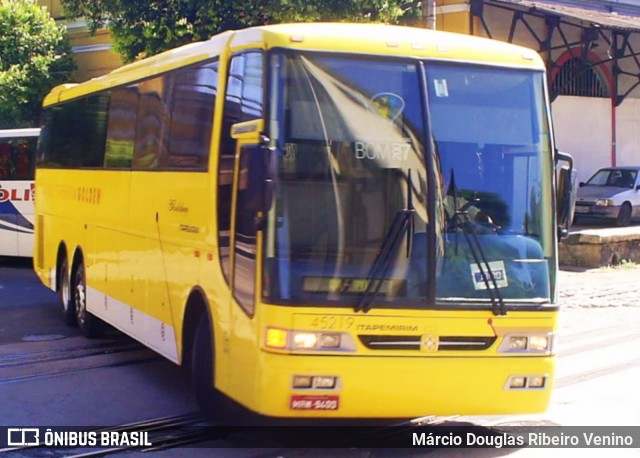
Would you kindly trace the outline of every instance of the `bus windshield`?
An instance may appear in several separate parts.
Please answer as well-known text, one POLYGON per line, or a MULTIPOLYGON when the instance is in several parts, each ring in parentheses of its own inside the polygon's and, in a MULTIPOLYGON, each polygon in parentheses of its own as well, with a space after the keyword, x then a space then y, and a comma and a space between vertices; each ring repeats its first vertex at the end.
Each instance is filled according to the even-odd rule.
POLYGON ((315 54, 273 54, 269 135, 277 155, 273 201, 269 211, 265 238, 263 295, 271 303, 348 306, 357 307, 363 295, 369 294, 374 308, 488 306, 495 291, 508 303, 549 303, 550 297, 548 262, 553 255, 551 225, 551 191, 541 185, 550 181, 550 143, 542 73, 505 69, 425 63, 426 76, 420 62, 315 54), (436 173, 428 174, 427 150, 434 152, 436 173), (428 244, 429 214, 435 214, 434 235, 428 244), (436 190, 436 196, 428 196, 428 176, 439 177, 430 189, 436 190), (488 284, 483 275, 489 268, 496 280, 488 284), (428 258, 435 259, 433 273, 427 270, 428 258))

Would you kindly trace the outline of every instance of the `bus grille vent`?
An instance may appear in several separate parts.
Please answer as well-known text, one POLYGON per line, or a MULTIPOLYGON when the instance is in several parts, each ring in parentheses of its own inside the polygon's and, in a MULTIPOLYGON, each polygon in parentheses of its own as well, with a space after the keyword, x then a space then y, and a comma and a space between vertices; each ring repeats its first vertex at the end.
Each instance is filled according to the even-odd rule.
MULTIPOLYGON (((403 336, 381 335, 358 335, 359 339, 362 344, 369 349, 374 350, 420 350, 421 336, 403 336)), ((489 349, 496 339, 496 336, 482 337, 456 336, 439 336, 438 351, 479 351, 489 349)))

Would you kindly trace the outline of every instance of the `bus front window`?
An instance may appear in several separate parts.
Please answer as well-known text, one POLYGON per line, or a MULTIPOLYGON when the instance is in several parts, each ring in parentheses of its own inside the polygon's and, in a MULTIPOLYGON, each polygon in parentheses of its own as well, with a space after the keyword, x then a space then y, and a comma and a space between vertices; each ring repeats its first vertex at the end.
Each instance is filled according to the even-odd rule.
POLYGON ((432 65, 427 71, 432 132, 439 160, 441 183, 441 199, 446 217, 444 226, 439 228, 443 247, 437 274, 437 301, 442 304, 481 304, 489 301, 492 293, 513 304, 549 304, 551 295, 548 263, 553 263, 552 204, 550 183, 552 170, 550 146, 551 142, 544 96, 543 73, 520 70, 456 66, 432 65), (490 269, 495 275, 495 282, 481 273, 490 269))
POLYGON ((424 304, 426 299, 426 173, 422 141, 423 125, 419 79, 416 65, 397 61, 292 54, 275 56, 277 75, 271 129, 278 155, 274 202, 268 217, 268 228, 265 240, 265 296, 272 302, 357 306, 360 297, 369 289, 372 275, 380 282, 375 289, 374 305, 389 307, 424 304), (400 226, 393 222, 409 210, 412 217, 404 223, 402 234, 392 235, 400 226), (379 257, 384 249, 386 258, 382 266, 379 257), (377 265, 378 273, 372 274, 372 269, 377 265), (395 247, 388 248, 391 239, 395 247))
POLYGON ((496 314, 496 296, 507 307, 550 304, 555 279, 550 277, 549 263, 555 263, 551 190, 552 159, 542 72, 425 62, 426 80, 422 85, 419 62, 292 53, 273 55, 269 136, 277 155, 273 201, 268 214, 264 243, 263 295, 269 303, 348 306, 356 308, 492 308, 496 314), (432 143, 436 195, 428 199, 425 141, 432 143), (430 132, 426 132, 422 87, 426 86, 430 132), (427 243, 428 214, 435 214, 432 243, 427 243), (437 207, 428 212, 429 201, 437 207))

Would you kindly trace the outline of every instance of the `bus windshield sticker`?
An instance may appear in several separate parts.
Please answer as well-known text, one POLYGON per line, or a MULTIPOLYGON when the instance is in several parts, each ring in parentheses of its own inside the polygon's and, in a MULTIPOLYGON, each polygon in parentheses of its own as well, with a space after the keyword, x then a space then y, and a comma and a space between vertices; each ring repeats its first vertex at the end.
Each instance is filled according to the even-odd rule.
POLYGON ((371 100, 376 113, 383 117, 388 119, 393 123, 402 114, 406 105, 404 99, 395 93, 385 92, 383 93, 379 93, 373 96, 371 100))
MULTIPOLYGON (((504 288, 508 287, 508 281, 505 266, 503 261, 493 261, 488 263, 488 265, 494 278, 498 288, 504 288)), ((471 263, 470 268, 473 282, 475 290, 482 290, 487 289, 485 281, 482 272, 483 270, 487 280, 491 284, 493 283, 487 270, 484 263, 482 271, 477 263, 471 263)))
POLYGON ((447 83, 448 82, 444 79, 434 79, 433 84, 434 82, 434 88, 436 96, 442 98, 448 97, 449 95, 447 83))

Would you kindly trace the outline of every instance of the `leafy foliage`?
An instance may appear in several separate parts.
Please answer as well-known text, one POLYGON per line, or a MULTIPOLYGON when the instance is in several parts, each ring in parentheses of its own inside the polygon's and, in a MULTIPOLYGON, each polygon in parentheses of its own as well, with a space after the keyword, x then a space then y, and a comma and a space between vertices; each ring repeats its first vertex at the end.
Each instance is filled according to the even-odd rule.
POLYGON ((395 23, 402 22, 414 22, 419 17, 421 1, 404 2, 400 0, 135 0, 61 0, 70 15, 84 16, 93 31, 108 26, 112 34, 116 51, 120 53, 125 61, 132 61, 141 56, 151 55, 189 42, 203 40, 223 31, 258 25, 287 22, 340 21, 395 23))
POLYGON ((36 125, 39 119, 43 98, 54 86, 70 79, 75 69, 70 46, 65 36, 64 29, 58 26, 45 9, 38 6, 34 0, 0 0, 0 128, 26 127, 36 125))

